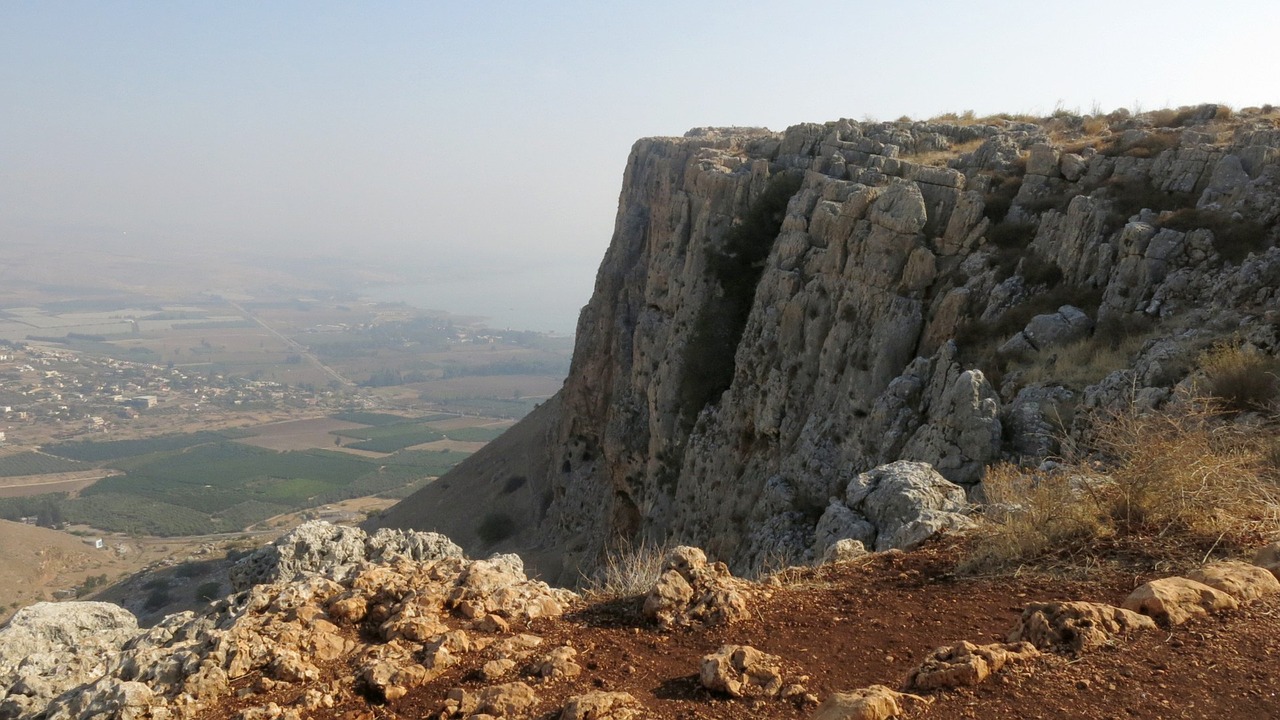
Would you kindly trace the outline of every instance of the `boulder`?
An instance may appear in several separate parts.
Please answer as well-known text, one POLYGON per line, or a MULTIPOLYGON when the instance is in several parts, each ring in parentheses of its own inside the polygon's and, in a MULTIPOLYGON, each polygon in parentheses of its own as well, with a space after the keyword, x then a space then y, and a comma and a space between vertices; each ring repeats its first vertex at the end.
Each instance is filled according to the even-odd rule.
POLYGON ((1063 649, 1076 653, 1113 642, 1114 638, 1142 630, 1155 629, 1157 624, 1150 618, 1132 611, 1102 604, 1083 602, 1037 602, 1025 607, 1018 625, 1008 638, 1009 643, 1027 642, 1042 650, 1063 649))
POLYGON ((736 698, 747 696, 774 697, 782 691, 783 681, 780 669, 780 658, 764 653, 749 646, 739 645, 724 645, 715 652, 702 657, 699 679, 702 686, 715 692, 720 692, 736 698))
POLYGON ((851 509, 838 499, 834 498, 819 519, 815 529, 814 552, 816 557, 825 557, 837 543, 852 542, 864 547, 875 542, 876 528, 867 518, 851 509))
POLYGON ((1094 321, 1080 309, 1070 305, 1063 305, 1054 313, 1038 315, 1032 318, 1022 330, 998 349, 999 354, 1009 356, 1027 352, 1028 348, 1032 351, 1040 351, 1084 339, 1093 331, 1094 321))
POLYGON ((522 682, 512 682, 482 688, 474 692, 469 692, 461 688, 455 688, 449 691, 444 708, 446 717, 464 717, 480 715, 487 715, 499 718, 512 718, 523 717, 523 713, 537 703, 537 698, 532 688, 522 682))
POLYGON ((845 505, 860 513, 873 523, 878 531, 875 541, 876 551, 892 549, 913 549, 938 532, 972 527, 973 522, 961 513, 968 508, 964 489, 944 478, 926 462, 898 461, 856 476, 846 488, 845 505))
POLYGON ((1238 561, 1221 561, 1206 565, 1188 574, 1188 578, 1228 594, 1239 602, 1245 603, 1280 592, 1280 581, 1267 569, 1238 561))
POLYGON ((827 547, 822 556, 821 564, 829 564, 851 562, 869 553, 861 541, 848 538, 844 538, 827 547))
POLYGON ((666 628, 701 624, 711 626, 728 624, 747 618, 747 583, 732 577, 724 563, 709 563, 701 549, 681 545, 670 551, 664 561, 661 574, 647 595, 642 610, 644 615, 666 628))
POLYGON ((888 720, 901 717, 909 710, 927 706, 932 702, 924 697, 897 692, 881 685, 873 685, 847 693, 835 693, 828 697, 817 709, 810 720, 888 720))
POLYGON ((640 704, 631 694, 623 692, 594 691, 569 698, 560 716, 560 720, 638 720, 645 715, 640 704))
POLYGON ((552 650, 536 665, 535 674, 545 680, 551 680, 575 677, 582 673, 582 668, 574 660, 577 653, 571 646, 561 646, 552 650))
POLYGON ((1005 644, 996 643, 980 646, 964 641, 954 645, 935 649, 920 666, 913 671, 908 681, 910 687, 925 691, 936 689, 976 685, 1001 669, 1008 663, 1026 660, 1038 656, 1040 652, 1028 642, 1005 644))
POLYGON ((421 562, 448 557, 462 558, 462 550, 446 537, 437 533, 382 529, 371 537, 358 528, 336 525, 321 521, 310 521, 296 528, 270 545, 263 547, 236 563, 228 574, 234 590, 242 591, 256 584, 292 580, 311 574, 339 578, 367 562, 388 563, 397 558, 421 562))
POLYGON ((7 694, 13 708, 1 711, 6 715, 26 716, 28 712, 40 710, 54 698, 75 687, 95 682, 103 675, 127 643, 140 633, 135 616, 117 605, 100 602, 76 602, 54 603, 41 602, 19 610, 0 631, 0 699, 7 694))
POLYGON ((1238 607, 1236 600, 1224 592, 1187 578, 1174 576, 1149 582, 1135 589, 1123 603, 1123 608, 1149 616, 1160 622, 1170 625, 1179 625, 1196 616, 1204 616, 1209 613, 1238 607))

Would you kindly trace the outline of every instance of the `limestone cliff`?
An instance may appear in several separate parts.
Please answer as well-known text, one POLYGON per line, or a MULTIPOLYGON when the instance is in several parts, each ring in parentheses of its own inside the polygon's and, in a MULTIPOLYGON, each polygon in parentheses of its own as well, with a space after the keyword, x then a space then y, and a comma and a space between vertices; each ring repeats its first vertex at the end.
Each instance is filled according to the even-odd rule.
POLYGON ((389 512, 382 524, 442 530, 469 549, 520 547, 551 578, 570 582, 615 542, 671 542, 698 545, 740 570, 769 561, 813 556, 815 527, 858 474, 899 458, 931 463, 949 480, 973 488, 986 464, 1004 456, 1036 461, 1056 451, 1054 430, 1069 431, 1073 412, 1135 400, 1156 405, 1193 372, 1195 352, 1225 335, 1275 354, 1280 252, 1274 245, 1280 208, 1280 133, 1275 112, 1202 106, 1175 113, 978 121, 804 124, 779 133, 743 128, 694 130, 683 137, 637 141, 627 162, 613 240, 600 268, 593 297, 580 316, 572 370, 559 396, 449 475, 389 512), (1119 366, 1092 359, 1120 350, 1119 366))

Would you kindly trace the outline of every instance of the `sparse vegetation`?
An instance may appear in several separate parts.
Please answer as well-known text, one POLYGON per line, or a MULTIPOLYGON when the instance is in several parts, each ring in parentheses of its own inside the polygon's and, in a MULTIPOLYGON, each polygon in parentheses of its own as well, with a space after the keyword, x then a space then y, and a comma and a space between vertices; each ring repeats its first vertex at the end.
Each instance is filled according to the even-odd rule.
POLYGON ((1253 219, 1235 219, 1226 211, 1185 207, 1177 210, 1167 217, 1161 218, 1158 226, 1184 232, 1202 228, 1212 231, 1215 249, 1229 262, 1240 262, 1252 252, 1261 252, 1269 245, 1270 229, 1265 225, 1253 219))
POLYGON ((589 577, 584 579, 583 588, 586 595, 605 600, 633 597, 647 593, 660 576, 663 561, 669 548, 664 545, 626 543, 608 552, 589 577))
POLYGON ((1186 547, 1247 547, 1261 527, 1273 527, 1280 515, 1280 491, 1267 467, 1269 433, 1246 429, 1228 422, 1203 401, 1186 400, 1167 412, 1141 412, 1133 408, 1101 418, 1093 424, 1092 456, 1049 473, 1029 471, 1006 465, 990 468, 983 487, 988 499, 984 536, 969 563, 971 567, 996 567, 1017 564, 1051 554, 1086 553, 1102 539, 1113 537, 1146 538, 1151 542, 1180 543, 1186 547))
POLYGON ((1277 399, 1280 395, 1280 361, 1253 348, 1224 343, 1213 347, 1200 357, 1199 364, 1204 376, 1203 391, 1231 412, 1263 411, 1276 409, 1277 399))

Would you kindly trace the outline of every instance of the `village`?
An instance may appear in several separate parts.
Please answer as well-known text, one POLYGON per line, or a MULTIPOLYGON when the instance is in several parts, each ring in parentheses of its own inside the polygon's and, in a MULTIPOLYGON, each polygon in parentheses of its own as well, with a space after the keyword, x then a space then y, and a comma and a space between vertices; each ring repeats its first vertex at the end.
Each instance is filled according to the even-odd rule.
POLYGON ((55 349, 13 343, 0 350, 0 443, 30 445, 57 440, 82 439, 98 434, 126 431, 143 417, 151 419, 168 416, 175 424, 200 417, 212 418, 229 410, 322 409, 351 405, 351 395, 345 389, 235 377, 212 372, 202 373, 187 369, 95 356, 64 349, 55 349))

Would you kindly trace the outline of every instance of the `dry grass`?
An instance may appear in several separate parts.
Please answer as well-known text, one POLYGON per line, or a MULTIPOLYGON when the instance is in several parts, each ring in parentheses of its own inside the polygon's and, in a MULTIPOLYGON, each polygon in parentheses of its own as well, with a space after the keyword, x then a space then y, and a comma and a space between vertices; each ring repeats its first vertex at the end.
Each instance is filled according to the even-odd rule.
POLYGON ((1239 346, 1229 343, 1221 343, 1202 354, 1199 360, 1199 366, 1204 374, 1203 391, 1220 403, 1224 409, 1232 412, 1265 411, 1274 407, 1280 394, 1280 384, 1277 377, 1280 372, 1280 361, 1251 347, 1239 346))
POLYGON ((984 141, 981 137, 972 140, 956 144, 945 150, 940 150, 917 153, 902 156, 900 159, 922 165, 938 167, 945 167, 949 161, 967 153, 974 152, 984 141))
POLYGON ((640 544, 635 546, 628 543, 606 553, 604 559, 582 583, 582 592, 589 597, 605 601, 647 594, 661 575, 663 561, 671 548, 666 545, 640 544))
POLYGON ((975 551, 966 564, 971 568, 1005 566, 1039 558, 1055 550, 1107 535, 1110 531, 1097 509, 1097 504, 1082 498, 1092 494, 1090 483, 1096 483, 1098 479, 1089 475, 1060 472, 1046 473, 1028 471, 1011 464, 1003 463, 988 468, 982 485, 987 498, 981 540, 974 544, 975 551))
POLYGON ((1025 386, 1039 383, 1061 385, 1079 391, 1100 381, 1112 372, 1130 367, 1132 359, 1149 339, 1158 334, 1153 328, 1144 331, 1123 335, 1114 344, 1100 333, 1031 357, 1029 366, 1009 369, 1025 369, 1019 381, 1025 386))
POLYGON ((1078 463, 1047 473, 1028 471, 1009 465, 993 466, 982 484, 988 499, 982 538, 966 565, 969 569, 1009 567, 1051 556, 1091 555, 1090 548, 1115 537, 1169 548, 1245 548, 1280 529, 1280 497, 1272 464, 1275 447, 1270 429, 1246 428, 1230 422, 1205 401, 1185 401, 1176 412, 1141 413, 1134 409, 1109 415, 1096 422, 1092 449, 1101 460, 1078 463))

